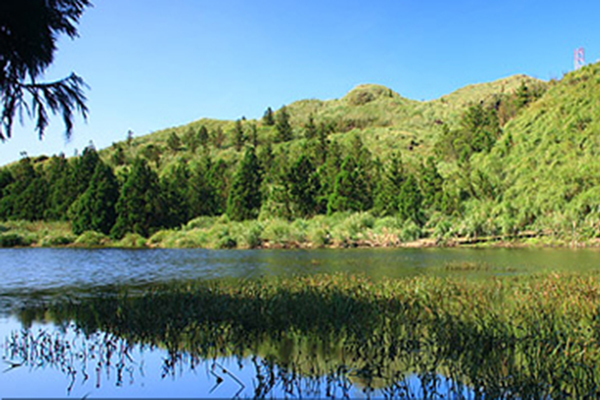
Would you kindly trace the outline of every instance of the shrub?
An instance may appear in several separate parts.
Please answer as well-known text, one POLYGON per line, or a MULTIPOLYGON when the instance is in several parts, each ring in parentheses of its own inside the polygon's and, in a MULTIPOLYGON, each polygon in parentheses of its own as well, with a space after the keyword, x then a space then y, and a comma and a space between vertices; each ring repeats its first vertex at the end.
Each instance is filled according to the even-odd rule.
POLYGON ((139 248, 146 247, 147 239, 139 234, 135 233, 127 233, 117 244, 118 247, 131 248, 139 248))
POLYGON ((75 241, 74 244, 84 247, 94 247, 107 245, 110 241, 110 238, 102 233, 94 231, 86 231, 79 236, 75 241))
POLYGON ((33 242, 27 238, 17 233, 2 233, 0 236, 0 248, 18 247, 23 246, 29 246, 33 242))

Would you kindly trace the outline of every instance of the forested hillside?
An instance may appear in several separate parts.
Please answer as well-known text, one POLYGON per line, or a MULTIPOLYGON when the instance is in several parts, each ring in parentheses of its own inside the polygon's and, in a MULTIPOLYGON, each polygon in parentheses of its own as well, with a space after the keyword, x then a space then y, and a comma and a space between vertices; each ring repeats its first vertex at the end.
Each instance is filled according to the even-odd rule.
POLYGON ((599 65, 590 65, 557 81, 544 82, 523 75, 470 86, 436 100, 425 102, 410 100, 383 86, 362 84, 338 100, 302 100, 274 110, 269 106, 260 120, 223 121, 206 119, 141 137, 130 136, 99 152, 91 145, 78 156, 68 159, 62 156, 27 158, 0 169, 0 218, 9 221, 22 220, 69 221, 74 237, 107 235, 116 240, 133 233, 139 236, 136 242, 162 246, 258 247, 271 244, 348 245, 359 243, 393 245, 425 237, 441 244, 484 237, 514 238, 520 234, 543 235, 559 240, 591 240, 598 235, 600 192, 596 187, 600 176, 600 164, 594 161, 599 148, 600 82, 599 65))

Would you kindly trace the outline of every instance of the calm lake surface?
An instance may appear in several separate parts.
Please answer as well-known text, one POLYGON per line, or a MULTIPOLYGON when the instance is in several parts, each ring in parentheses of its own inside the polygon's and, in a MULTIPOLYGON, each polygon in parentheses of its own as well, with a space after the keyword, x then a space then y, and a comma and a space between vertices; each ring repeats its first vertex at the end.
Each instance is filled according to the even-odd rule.
POLYGON ((155 285, 217 279, 257 279, 262 277, 333 273, 363 274, 375 280, 385 277, 401 278, 422 275, 463 276, 467 279, 489 279, 495 276, 530 274, 551 271, 592 272, 600 269, 600 252, 595 250, 537 249, 426 249, 278 250, 198 250, 28 249, 0 249, 0 345, 4 364, 0 376, 0 397, 124 398, 207 397, 225 398, 236 397, 424 397, 436 393, 442 397, 473 397, 472 389, 439 375, 408 375, 401 377, 395 387, 374 384, 361 378, 361 371, 328 370, 323 367, 336 351, 329 349, 315 350, 319 368, 303 366, 295 368, 273 361, 285 358, 286 342, 261 343, 254 349, 241 349, 239 354, 202 356, 157 343, 141 343, 113 332, 89 331, 80 327, 82 318, 65 313, 60 321, 49 321, 40 310, 47 304, 58 304, 52 311, 59 315, 61 305, 108 298, 124 288, 132 293, 147 290, 155 285), (278 357, 268 357, 273 351, 278 357))

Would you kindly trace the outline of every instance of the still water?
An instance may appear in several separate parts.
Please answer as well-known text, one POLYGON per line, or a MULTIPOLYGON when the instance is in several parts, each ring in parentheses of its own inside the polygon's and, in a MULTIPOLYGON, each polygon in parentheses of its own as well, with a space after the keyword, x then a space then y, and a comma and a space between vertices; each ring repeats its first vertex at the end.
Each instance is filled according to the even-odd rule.
MULTIPOLYGON (((3 364, 0 379, 0 397, 136 398, 261 397, 432 397, 475 397, 473 389, 450 378, 448 374, 427 373, 408 366, 416 361, 411 354, 386 366, 385 378, 351 367, 349 355, 334 344, 312 343, 310 338, 286 337, 271 337, 244 343, 234 350, 221 350, 227 346, 207 339, 194 351, 162 341, 153 340, 150 329, 117 327, 109 332, 102 329, 120 308, 113 308, 113 298, 125 288, 131 293, 142 292, 156 285, 223 279, 256 279, 267 276, 286 276, 329 273, 363 274, 375 280, 384 277, 400 278, 421 275, 458 275, 470 279, 487 279, 494 276, 529 274, 545 271, 594 271, 600 268, 600 252, 592 250, 540 249, 421 249, 291 250, 281 251, 259 250, 159 250, 1 249, 0 254, 0 348, 3 364), (84 316, 76 310, 88 310, 84 316)), ((148 325, 177 324, 147 305, 148 325)))

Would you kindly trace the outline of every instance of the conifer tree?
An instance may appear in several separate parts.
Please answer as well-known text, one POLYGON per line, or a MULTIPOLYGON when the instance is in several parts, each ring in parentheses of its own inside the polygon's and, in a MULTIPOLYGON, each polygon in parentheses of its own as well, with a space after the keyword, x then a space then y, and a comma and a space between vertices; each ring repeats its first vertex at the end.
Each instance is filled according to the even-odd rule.
POLYGON ((402 160, 399 154, 394 153, 378 185, 377 194, 374 204, 374 212, 379 215, 384 216, 388 216, 395 215, 398 211, 398 198, 404 179, 404 170, 402 160))
POLYGON ((221 149, 223 145, 225 138, 224 132, 223 131, 221 127, 217 127, 213 135, 213 139, 214 145, 217 149, 221 149))
POLYGON ((68 218, 67 211, 77 197, 77 189, 78 183, 74 181, 72 168, 70 164, 63 155, 59 156, 54 156, 48 161, 49 165, 46 174, 46 178, 49 187, 48 198, 48 206, 44 218, 51 220, 64 220, 68 218))
POLYGON ((308 118, 308 120, 305 126, 304 125, 305 134, 305 138, 309 140, 314 139, 317 135, 317 127, 315 124, 314 119, 312 114, 310 114, 308 118))
POLYGON ((115 176, 111 168, 107 165, 100 161, 97 165, 87 189, 71 206, 68 213, 72 222, 73 232, 78 235, 86 231, 90 230, 109 234, 116 221, 116 212, 115 208, 119 195, 119 185, 115 176))
POLYGON ((218 202, 218 197, 216 189, 213 185, 214 181, 210 178, 214 167, 210 156, 206 155, 200 161, 193 170, 189 182, 187 194, 190 212, 190 219, 200 216, 209 216, 216 215, 221 211, 218 202))
POLYGON ((73 201, 79 196, 85 192, 94 173, 97 165, 100 159, 98 154, 93 144, 89 144, 83 151, 80 157, 75 159, 73 169, 73 180, 76 186, 75 193, 75 197, 73 201))
POLYGON ((161 192, 163 193, 166 210, 166 222, 165 226, 170 227, 177 227, 188 221, 190 213, 188 198, 188 191, 190 174, 187 164, 184 160, 179 160, 172 168, 161 180, 161 192))
POLYGON ((243 147, 246 140, 242 123, 243 122, 239 119, 235 121, 233 136, 234 146, 237 152, 241 151, 242 147, 243 147))
POLYGON ((157 174, 150 168, 145 160, 141 158, 136 158, 123 186, 116 206, 117 216, 117 220, 111 231, 111 237, 120 238, 128 232, 136 233, 146 237, 159 227, 165 223, 164 218, 165 214, 164 203, 160 190, 159 180, 157 174))
POLYGON ((425 218, 422 209, 423 196, 419 187, 416 179, 413 174, 408 174, 400 190, 400 193, 398 197, 398 201, 399 217, 404 220, 411 220, 421 227, 425 223, 425 218))
POLYGON ((286 142, 291 140, 293 136, 293 132, 292 127, 290 123, 290 117, 285 106, 283 106, 277 113, 275 117, 276 139, 277 142, 286 142))
POLYGON ((227 214, 230 219, 237 221, 252 219, 257 217, 261 207, 262 202, 261 193, 261 183, 262 179, 261 174, 260 165, 256 156, 254 148, 250 147, 246 151, 245 155, 239 164, 233 179, 227 205, 227 214))
POLYGON ((422 167, 421 180, 421 188, 423 196, 423 203, 424 207, 440 211, 443 194, 443 179, 438 171, 433 157, 429 157, 426 162, 422 167))
POLYGON ((14 168, 12 173, 13 177, 12 182, 7 185, 3 191, 3 196, 0 200, 0 218, 7 219, 22 219, 31 220, 42 219, 44 211, 46 207, 45 201, 46 201, 45 193, 46 185, 35 170, 29 157, 23 157, 14 168))
POLYGON ((177 134, 176 132, 172 131, 167 139, 167 145, 171 150, 172 151, 176 151, 180 150, 181 146, 181 140, 177 134))
POLYGON ((320 190, 320 184, 318 175, 313 165, 308 156, 302 154, 298 160, 291 166, 287 174, 287 179, 289 186, 289 191, 291 206, 294 216, 303 218, 314 215, 317 211, 318 197, 320 190))
POLYGON ((354 157, 348 156, 343 161, 340 172, 336 176, 333 192, 330 196, 328 204, 328 213, 340 211, 364 211, 370 209, 372 205, 372 200, 369 195, 366 179, 364 171, 356 161, 354 157))
POLYGON ((274 113, 271 107, 268 107, 265 112, 262 120, 264 125, 267 126, 271 126, 275 125, 274 113))

